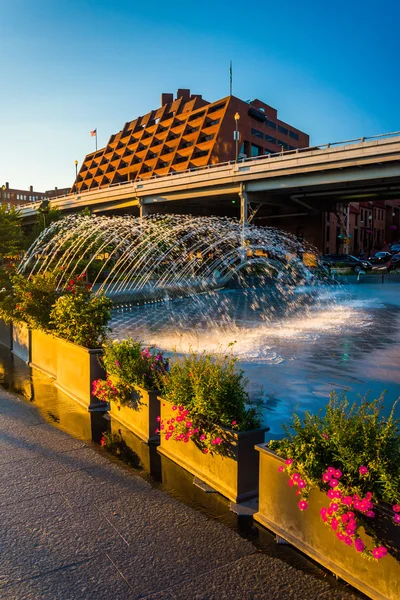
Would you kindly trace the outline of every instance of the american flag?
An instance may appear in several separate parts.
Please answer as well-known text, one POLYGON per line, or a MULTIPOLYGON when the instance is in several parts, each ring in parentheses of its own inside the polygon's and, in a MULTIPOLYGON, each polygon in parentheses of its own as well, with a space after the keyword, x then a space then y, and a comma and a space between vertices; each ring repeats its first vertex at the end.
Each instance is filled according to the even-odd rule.
POLYGON ((90 131, 90 135, 93 137, 95 137, 97 134, 97 129, 90 131))

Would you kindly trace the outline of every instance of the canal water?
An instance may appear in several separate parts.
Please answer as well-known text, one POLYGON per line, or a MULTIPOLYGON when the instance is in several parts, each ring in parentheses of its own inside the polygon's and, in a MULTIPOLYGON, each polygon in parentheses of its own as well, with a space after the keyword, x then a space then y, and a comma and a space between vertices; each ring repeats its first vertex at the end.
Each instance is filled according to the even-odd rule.
MULTIPOLYGON (((400 285, 384 284, 333 286, 316 288, 298 288, 295 298, 273 297, 258 290, 229 290, 197 297, 123 309, 115 312, 112 324, 112 336, 116 339, 132 337, 162 349, 169 353, 174 350, 181 354, 190 351, 232 351, 249 380, 248 387, 252 400, 260 404, 264 423, 269 426, 271 437, 279 437, 283 434, 282 424, 287 423, 294 411, 301 415, 307 410, 314 412, 325 406, 332 391, 345 393, 351 400, 369 394, 370 399, 377 397, 386 389, 385 406, 388 411, 400 394, 400 285)), ((396 412, 400 418, 400 405, 396 412)))

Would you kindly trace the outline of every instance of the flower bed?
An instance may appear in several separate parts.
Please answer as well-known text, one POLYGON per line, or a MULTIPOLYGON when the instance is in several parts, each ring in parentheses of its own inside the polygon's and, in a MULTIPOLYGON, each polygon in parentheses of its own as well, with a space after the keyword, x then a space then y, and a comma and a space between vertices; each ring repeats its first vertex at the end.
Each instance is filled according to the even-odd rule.
POLYGON ((193 353, 182 358, 176 357, 171 366, 170 372, 165 374, 160 384, 162 391, 161 412, 158 431, 161 437, 160 452, 233 501, 237 502, 256 495, 258 484, 258 456, 254 449, 254 445, 263 441, 266 428, 259 428, 259 421, 255 408, 248 408, 249 398, 245 388, 247 383, 242 371, 235 368, 235 359, 229 355, 210 355, 205 353, 198 355, 193 353))
MULTIPOLYGON (((183 438, 178 440, 173 435, 169 439, 165 435, 161 435, 158 451, 209 485, 224 496, 236 503, 256 496, 258 488, 258 456, 254 446, 264 441, 265 432, 267 428, 259 428, 242 432, 220 427, 214 432, 218 434, 212 440, 218 440, 219 452, 212 451, 203 452, 209 448, 203 446, 203 442, 200 438, 202 434, 183 438)), ((166 400, 160 399, 161 411, 160 420, 161 426, 170 427, 168 423, 179 415, 179 409, 166 400)), ((185 418, 185 426, 187 422, 185 418)))
POLYGON ((153 349, 144 348, 140 342, 129 339, 128 340, 109 342, 104 345, 103 365, 107 374, 105 378, 93 382, 93 393, 100 401, 108 403, 110 415, 147 443, 158 443, 158 436, 154 431, 157 418, 160 413, 157 388, 159 375, 168 372, 168 362, 161 353, 157 352, 153 349))
POLYGON ((34 329, 31 332, 31 347, 30 366, 31 366, 43 372, 47 375, 53 378, 57 378, 57 338, 50 334, 40 330, 34 329))
POLYGON ((61 338, 57 338, 57 377, 55 383, 56 386, 75 400, 85 408, 91 410, 106 410, 107 406, 104 402, 100 402, 92 393, 92 382, 100 377, 104 376, 104 370, 100 362, 102 351, 101 349, 89 349, 70 342, 61 338))
POLYGON ((348 402, 333 395, 324 416, 306 414, 304 422, 295 416, 293 426, 294 436, 286 427, 287 439, 270 442, 270 450, 264 444, 258 448, 260 455, 260 479, 259 512, 255 515, 255 519, 281 536, 347 581, 373 598, 393 600, 400 597, 400 565, 399 561, 400 529, 396 526, 400 521, 400 444, 398 422, 393 418, 394 406, 389 417, 382 416, 383 398, 370 402, 366 401, 350 406, 348 402))

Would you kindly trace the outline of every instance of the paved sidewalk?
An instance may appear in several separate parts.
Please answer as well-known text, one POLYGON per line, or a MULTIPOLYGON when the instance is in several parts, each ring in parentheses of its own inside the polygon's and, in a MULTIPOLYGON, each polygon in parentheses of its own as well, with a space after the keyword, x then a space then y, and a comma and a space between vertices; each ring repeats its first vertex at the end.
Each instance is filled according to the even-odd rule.
POLYGON ((45 422, 33 406, 4 390, 0 390, 0 598, 6 600, 131 600, 136 599, 157 600, 355 600, 360 597, 344 586, 296 569, 280 559, 268 556, 227 526, 201 514, 148 483, 134 471, 109 460, 107 455, 72 437, 45 422))

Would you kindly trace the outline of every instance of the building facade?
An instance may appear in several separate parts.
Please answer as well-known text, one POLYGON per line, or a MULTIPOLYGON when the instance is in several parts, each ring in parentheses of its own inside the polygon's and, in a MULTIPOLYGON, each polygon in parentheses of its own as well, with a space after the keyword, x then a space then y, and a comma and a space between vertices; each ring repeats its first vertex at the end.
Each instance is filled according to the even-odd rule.
POLYGON ((87 155, 80 169, 72 190, 78 192, 138 179, 143 179, 234 160, 238 157, 254 157, 309 146, 309 135, 277 118, 277 110, 257 99, 247 102, 232 96, 210 103, 197 94, 193 95, 188 89, 179 89, 174 100, 173 94, 161 94, 161 107, 125 124, 122 130, 110 137, 107 146, 87 155), (239 134, 238 143, 234 137, 236 128, 239 134))
POLYGON ((2 186, 0 188, 0 204, 5 204, 11 206, 23 205, 30 202, 35 202, 42 201, 47 199, 50 200, 59 196, 69 193, 70 188, 64 188, 62 189, 54 188, 54 190, 48 190, 44 192, 35 191, 31 185, 28 190, 16 188, 11 188, 8 181, 2 186))

